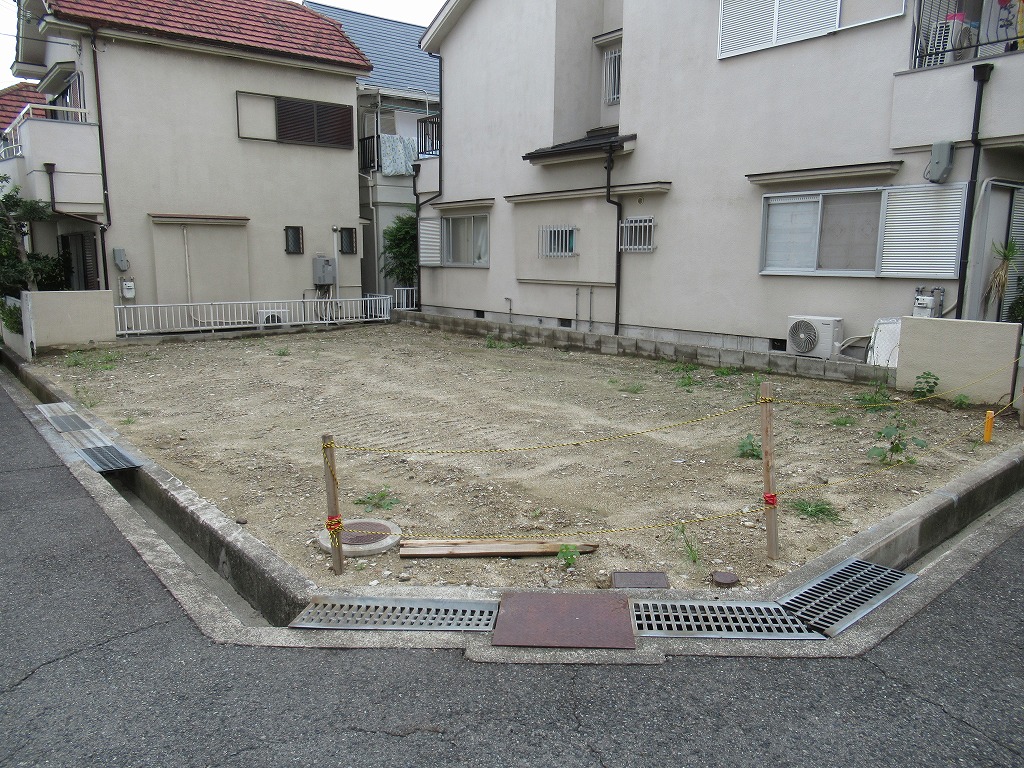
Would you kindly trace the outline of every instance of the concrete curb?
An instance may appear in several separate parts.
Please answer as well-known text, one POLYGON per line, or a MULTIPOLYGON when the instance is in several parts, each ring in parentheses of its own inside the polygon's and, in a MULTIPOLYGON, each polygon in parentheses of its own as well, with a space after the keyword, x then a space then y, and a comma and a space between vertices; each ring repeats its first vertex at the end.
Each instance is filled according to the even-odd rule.
MULTIPOLYGON (((463 648, 471 660, 534 663, 657 663, 678 654, 784 657, 829 657, 859 655, 875 645, 914 614, 905 612, 906 605, 922 607, 955 582, 956 578, 939 578, 929 585, 918 582, 836 638, 821 644, 780 640, 722 641, 638 638, 637 654, 539 649, 494 649, 484 638, 471 634, 427 632, 310 632, 283 628, 321 589, 273 551, 167 471, 151 462, 122 480, 190 546, 276 627, 244 627, 221 602, 189 577, 187 567, 103 479, 84 464, 37 413, 26 414, 208 637, 218 642, 263 646, 377 648, 463 648)), ((914 563, 1024 487, 1024 449, 1024 444, 1007 450, 958 479, 901 510, 776 582, 770 589, 744 599, 770 600, 791 591, 847 558, 855 557, 899 569, 914 563)), ((358 594, 368 597, 496 598, 505 590, 450 588, 385 587, 359 589, 358 594)), ((85 413, 90 412, 49 381, 26 370, 24 361, 3 348, 0 359, 38 399, 44 402, 69 401, 85 413)), ((977 545, 978 531, 958 535, 975 542, 951 572, 960 575, 1024 524, 1024 515, 1005 513, 997 534, 988 535, 988 548, 977 545)), ((646 599, 685 600, 693 597, 680 590, 638 591, 646 599)), ((93 414, 88 415, 99 428, 140 456, 144 455, 93 414)))

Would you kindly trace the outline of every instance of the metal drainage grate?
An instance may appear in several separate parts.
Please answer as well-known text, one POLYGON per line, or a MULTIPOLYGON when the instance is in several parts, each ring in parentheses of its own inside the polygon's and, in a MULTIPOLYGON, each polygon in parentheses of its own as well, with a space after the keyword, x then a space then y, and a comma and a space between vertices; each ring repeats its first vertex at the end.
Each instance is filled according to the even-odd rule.
POLYGON ((65 438, 78 452, 94 470, 101 473, 132 468, 141 466, 141 462, 126 453, 116 446, 98 430, 91 429, 63 433, 65 438))
POLYGON ((43 404, 35 406, 42 413, 57 431, 62 433, 72 431, 91 429, 92 425, 74 411, 68 403, 60 402, 61 403, 43 404))
POLYGON ((420 599, 377 599, 355 598, 348 600, 336 600, 322 598, 313 602, 289 624, 289 628, 322 629, 420 630, 431 631, 468 631, 485 632, 492 631, 499 606, 499 601, 455 601, 420 599))
POLYGON ((815 580, 784 596, 777 601, 791 614, 810 627, 831 637, 836 635, 918 578, 914 575, 861 560, 852 558, 841 563, 815 580))
POLYGON ((774 602, 672 602, 631 600, 635 634, 639 636, 755 639, 760 638, 770 639, 823 640, 825 636, 809 630, 774 602))

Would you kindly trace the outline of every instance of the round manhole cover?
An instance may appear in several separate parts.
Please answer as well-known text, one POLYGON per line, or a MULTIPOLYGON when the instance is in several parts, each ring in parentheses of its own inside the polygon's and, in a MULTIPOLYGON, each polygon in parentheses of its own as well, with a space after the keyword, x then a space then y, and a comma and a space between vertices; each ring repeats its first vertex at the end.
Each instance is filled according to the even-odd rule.
POLYGON ((387 525, 383 523, 369 522, 358 522, 356 530, 350 531, 341 531, 340 538, 342 545, 358 545, 371 544, 382 540, 393 533, 392 529, 387 525))

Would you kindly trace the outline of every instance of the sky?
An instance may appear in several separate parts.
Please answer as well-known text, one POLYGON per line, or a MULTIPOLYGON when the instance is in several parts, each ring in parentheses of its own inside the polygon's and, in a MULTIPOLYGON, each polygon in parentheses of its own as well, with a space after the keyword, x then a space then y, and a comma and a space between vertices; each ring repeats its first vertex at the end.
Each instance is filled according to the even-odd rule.
MULTIPOLYGON (((445 0, 314 0, 325 5, 331 5, 349 10, 424 26, 428 26, 443 5, 445 0)), ((10 74, 10 67, 14 59, 17 7, 13 0, 0 0, 0 88, 13 84, 17 80, 10 74)), ((237 0, 241 3, 246 0, 237 0)))

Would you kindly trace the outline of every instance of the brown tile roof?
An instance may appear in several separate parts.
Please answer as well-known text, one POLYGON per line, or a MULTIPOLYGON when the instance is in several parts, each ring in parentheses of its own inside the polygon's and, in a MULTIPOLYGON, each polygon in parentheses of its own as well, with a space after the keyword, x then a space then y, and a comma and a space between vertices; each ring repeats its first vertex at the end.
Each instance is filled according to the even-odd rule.
POLYGON ((285 0, 50 0, 48 4, 54 16, 59 19, 82 23, 95 28, 117 29, 173 39, 198 42, 219 47, 235 48, 348 66, 368 71, 372 68, 369 60, 347 36, 340 25, 296 3, 285 0))
POLYGON ((0 90, 0 131, 5 130, 10 126, 27 104, 31 103, 42 104, 45 100, 44 96, 36 90, 35 83, 21 82, 0 90))

